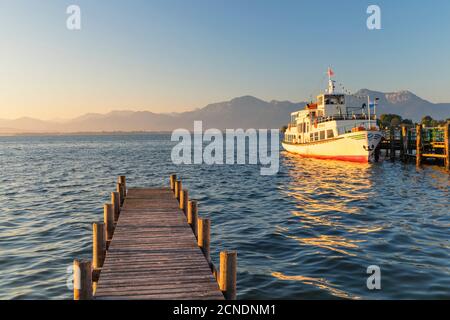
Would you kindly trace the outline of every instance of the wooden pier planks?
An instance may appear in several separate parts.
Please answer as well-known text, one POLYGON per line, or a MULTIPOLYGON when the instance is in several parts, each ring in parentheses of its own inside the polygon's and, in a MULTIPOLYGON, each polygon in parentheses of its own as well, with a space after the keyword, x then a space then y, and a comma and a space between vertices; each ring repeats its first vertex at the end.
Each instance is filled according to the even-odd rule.
POLYGON ((170 189, 150 189, 137 188, 129 189, 117 223, 111 243, 107 252, 95 293, 95 299, 225 299, 202 252, 182 210, 179 209, 179 204, 170 189))

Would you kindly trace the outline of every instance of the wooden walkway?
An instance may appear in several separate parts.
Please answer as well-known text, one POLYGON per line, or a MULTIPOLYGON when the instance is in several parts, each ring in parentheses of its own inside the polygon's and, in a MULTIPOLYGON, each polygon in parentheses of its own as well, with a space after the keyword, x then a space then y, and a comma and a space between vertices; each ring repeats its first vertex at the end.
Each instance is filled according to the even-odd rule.
POLYGON ((197 244, 197 240, 171 189, 149 189, 135 188, 128 191, 103 264, 94 297, 96 299, 225 299, 207 261, 202 251, 197 244))

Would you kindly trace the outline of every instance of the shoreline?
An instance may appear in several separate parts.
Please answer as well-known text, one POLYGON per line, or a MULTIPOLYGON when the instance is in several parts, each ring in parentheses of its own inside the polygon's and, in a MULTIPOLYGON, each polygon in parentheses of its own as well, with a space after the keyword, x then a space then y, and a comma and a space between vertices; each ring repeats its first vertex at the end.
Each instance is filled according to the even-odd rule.
POLYGON ((172 131, 105 131, 103 132, 34 132, 12 133, 0 133, 0 137, 22 137, 43 136, 86 136, 121 135, 135 135, 158 134, 168 134, 172 131))

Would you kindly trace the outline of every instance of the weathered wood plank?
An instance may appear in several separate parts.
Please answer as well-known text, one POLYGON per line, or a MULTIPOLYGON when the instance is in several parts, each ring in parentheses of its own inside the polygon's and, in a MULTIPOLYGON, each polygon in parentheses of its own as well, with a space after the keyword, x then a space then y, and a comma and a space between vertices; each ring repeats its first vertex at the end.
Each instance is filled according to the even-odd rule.
POLYGON ((197 240, 191 228, 172 191, 168 188, 153 189, 139 188, 129 188, 125 200, 101 272, 95 295, 95 299, 223 299, 223 295, 218 286, 212 274, 209 264, 197 244, 197 240))

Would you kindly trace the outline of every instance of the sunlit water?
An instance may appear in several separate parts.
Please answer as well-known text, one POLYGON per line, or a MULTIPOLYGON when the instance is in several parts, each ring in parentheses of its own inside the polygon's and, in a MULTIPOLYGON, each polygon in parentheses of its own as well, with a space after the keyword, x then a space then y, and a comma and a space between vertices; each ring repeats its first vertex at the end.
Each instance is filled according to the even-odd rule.
POLYGON ((281 154, 279 175, 261 176, 258 166, 249 165, 221 166, 193 165, 174 166, 170 160, 171 144, 169 135, 125 135, 118 136, 0 137, 0 299, 70 299, 73 295, 66 285, 68 278, 67 268, 75 258, 91 258, 91 222, 102 220, 102 206, 115 186, 116 175, 122 174, 127 176, 129 186, 159 186, 168 183, 169 173, 177 172, 190 192, 200 203, 200 213, 212 217, 212 256, 217 265, 219 250, 235 248, 238 252, 238 298, 328 299, 333 298, 365 299, 450 298, 450 248, 449 175, 437 167, 418 170, 412 165, 387 162, 371 165, 305 159, 285 153, 281 154), (381 269, 381 290, 369 291, 366 285, 366 268, 377 264, 381 269))

